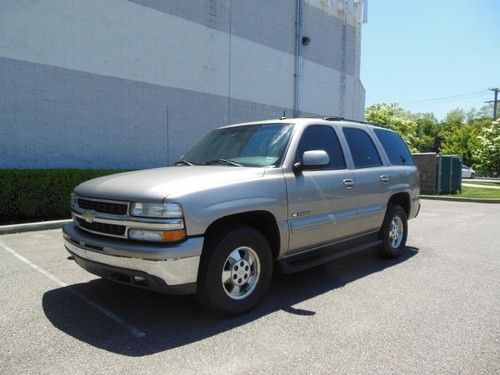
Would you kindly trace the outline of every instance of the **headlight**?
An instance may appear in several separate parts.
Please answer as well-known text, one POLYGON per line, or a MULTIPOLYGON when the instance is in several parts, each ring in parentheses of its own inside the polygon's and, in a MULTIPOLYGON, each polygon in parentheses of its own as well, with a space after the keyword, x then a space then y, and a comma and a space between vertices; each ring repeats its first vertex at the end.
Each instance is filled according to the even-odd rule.
POLYGON ((162 204, 152 203, 140 203, 136 202, 131 204, 130 209, 130 215, 137 217, 160 218, 168 219, 162 222, 164 229, 162 230, 130 229, 128 233, 129 239, 144 241, 167 242, 176 242, 185 239, 186 235, 184 224, 182 207, 176 203, 166 203, 162 204))
POLYGON ((131 204, 130 209, 130 215, 138 217, 163 218, 179 218, 183 216, 182 208, 179 204, 173 203, 140 203, 136 202, 131 204))
POLYGON ((75 207, 77 204, 77 198, 76 198, 74 193, 71 193, 71 199, 70 201, 71 207, 75 207))

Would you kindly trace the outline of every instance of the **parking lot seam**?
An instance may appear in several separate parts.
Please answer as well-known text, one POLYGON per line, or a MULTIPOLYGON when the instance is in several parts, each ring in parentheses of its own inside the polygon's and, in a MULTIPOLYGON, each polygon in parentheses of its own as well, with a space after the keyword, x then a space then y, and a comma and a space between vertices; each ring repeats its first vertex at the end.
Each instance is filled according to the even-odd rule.
POLYGON ((485 198, 462 198, 445 196, 435 195, 420 195, 419 198, 421 199, 434 200, 449 201, 458 202, 487 203, 496 204, 500 204, 500 199, 491 198, 493 199, 485 198))
POLYGON ((119 325, 120 325, 136 337, 141 338, 147 335, 144 332, 136 328, 114 313, 95 302, 89 299, 76 290, 71 286, 59 279, 58 278, 21 255, 7 245, 0 241, 0 247, 15 257, 22 262, 26 264, 60 286, 65 288, 65 290, 77 297, 119 325))

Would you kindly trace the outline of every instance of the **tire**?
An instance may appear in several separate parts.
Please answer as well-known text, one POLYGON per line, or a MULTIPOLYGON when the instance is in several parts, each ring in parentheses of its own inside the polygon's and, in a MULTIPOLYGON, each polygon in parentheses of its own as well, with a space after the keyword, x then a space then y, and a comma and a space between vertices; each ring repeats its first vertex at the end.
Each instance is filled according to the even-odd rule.
POLYGON ((212 238, 208 239, 201 258, 197 286, 197 299, 200 305, 211 312, 221 316, 232 316, 244 313, 253 308, 263 296, 270 284, 273 270, 273 261, 271 249, 265 237, 258 231, 250 227, 241 226, 230 228, 225 228, 212 238))
POLYGON ((403 252, 405 248, 408 232, 408 226, 406 212, 402 207, 396 204, 391 204, 387 210, 382 227, 379 233, 382 243, 379 253, 382 258, 395 258, 400 256, 403 252))
POLYGON ((470 177, 472 179, 476 178, 475 177, 475 175, 473 172, 470 177))

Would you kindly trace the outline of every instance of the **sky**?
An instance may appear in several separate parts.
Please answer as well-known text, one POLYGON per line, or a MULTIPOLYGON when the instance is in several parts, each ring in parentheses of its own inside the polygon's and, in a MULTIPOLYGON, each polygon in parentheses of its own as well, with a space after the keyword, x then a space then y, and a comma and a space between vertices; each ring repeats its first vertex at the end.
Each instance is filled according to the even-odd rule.
POLYGON ((363 25, 362 36, 361 63, 361 78, 366 91, 366 106, 376 103, 396 103, 413 112, 433 112, 440 120, 453 108, 462 108, 468 110, 474 107, 478 109, 483 106, 485 101, 493 99, 493 92, 487 89, 491 87, 500 87, 500 0, 368 0, 368 23, 363 25))

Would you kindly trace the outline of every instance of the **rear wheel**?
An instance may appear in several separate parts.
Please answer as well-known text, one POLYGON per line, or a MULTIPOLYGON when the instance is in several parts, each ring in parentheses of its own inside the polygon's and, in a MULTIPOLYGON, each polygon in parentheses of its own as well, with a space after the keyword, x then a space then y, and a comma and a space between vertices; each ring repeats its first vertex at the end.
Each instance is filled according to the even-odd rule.
POLYGON ((208 239, 201 258, 197 289, 197 299, 203 307, 219 315, 235 315, 243 313, 254 307, 262 297, 270 284, 272 273, 273 263, 271 250, 267 241, 263 235, 253 228, 240 226, 228 229, 226 233, 220 233, 208 239))
POLYGON ((402 207, 396 204, 393 204, 388 207, 384 222, 379 234, 380 237, 383 242, 380 249, 380 256, 388 258, 394 258, 401 255, 405 247, 408 233, 407 218, 406 213, 402 207))
POLYGON ((472 173, 470 177, 472 179, 476 178, 475 177, 475 173, 472 173))

